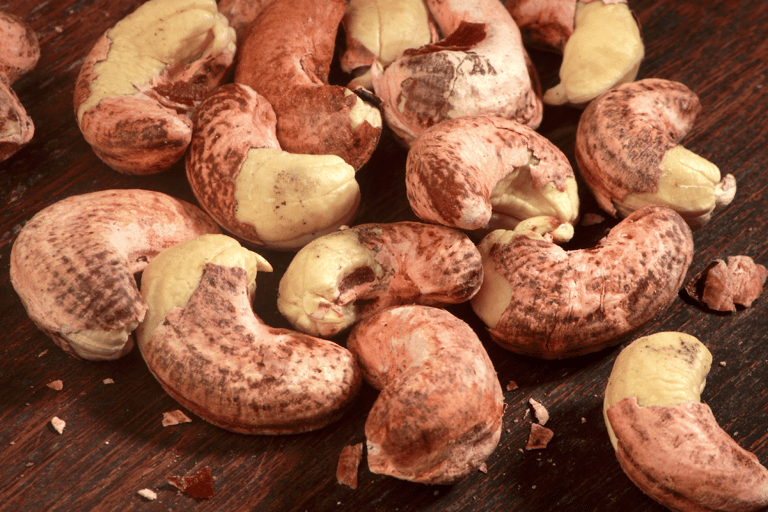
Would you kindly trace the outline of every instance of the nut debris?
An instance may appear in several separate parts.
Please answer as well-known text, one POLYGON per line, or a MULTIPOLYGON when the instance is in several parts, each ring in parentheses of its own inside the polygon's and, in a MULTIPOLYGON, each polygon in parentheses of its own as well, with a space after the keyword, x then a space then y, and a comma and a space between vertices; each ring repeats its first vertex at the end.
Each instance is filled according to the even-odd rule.
POLYGON ((525 447, 526 450, 537 450, 546 448, 548 444, 554 436, 554 432, 552 430, 537 423, 532 423, 527 443, 525 447))
POLYGON ((153 491, 149 489, 142 489, 138 491, 138 494, 144 498, 151 501, 157 499, 157 494, 153 491))
POLYGON ((168 476, 167 481, 171 484, 187 494, 196 498, 204 499, 213 497, 214 493, 213 480, 210 467, 206 466, 196 472, 183 476, 168 476))
POLYGON ((162 414, 163 417, 162 422, 163 427, 174 426, 183 423, 187 423, 192 421, 185 413, 180 410, 172 410, 174 411, 164 412, 162 414))
POLYGON ((541 403, 534 399, 530 397, 529 403, 533 409, 535 416, 539 423, 542 427, 549 419, 549 415, 548 411, 541 403))
POLYGON ((54 429, 60 434, 62 434, 66 426, 66 422, 63 420, 57 417, 53 417, 50 422, 54 429))
POLYGON ((740 255, 727 257, 727 262, 722 259, 717 259, 712 262, 686 284, 685 289, 689 296, 715 311, 734 312, 737 304, 744 307, 748 307, 761 295, 768 273, 765 266, 755 263, 749 256, 740 255))
POLYGON ((339 483, 354 489, 358 488, 358 469, 362 458, 363 450, 363 443, 357 443, 357 444, 345 446, 341 451, 337 467, 336 476, 339 483))
POLYGON ((48 387, 54 390, 59 391, 63 389, 63 381, 61 380, 55 380, 47 384, 47 388, 48 387))

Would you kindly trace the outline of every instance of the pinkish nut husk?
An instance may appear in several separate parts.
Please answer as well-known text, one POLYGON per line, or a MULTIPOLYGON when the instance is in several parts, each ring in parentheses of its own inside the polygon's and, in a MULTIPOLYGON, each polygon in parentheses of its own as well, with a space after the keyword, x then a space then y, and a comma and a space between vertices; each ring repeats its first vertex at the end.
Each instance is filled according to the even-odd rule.
POLYGON ((546 427, 539 423, 532 423, 530 429, 529 436, 525 448, 527 450, 538 450, 545 449, 554 436, 554 431, 546 427))
POLYGON ((503 3, 519 27, 525 44, 535 48, 562 52, 567 41, 573 33, 577 0, 553 0, 545 2, 538 0, 504 0, 503 3))
POLYGON ((40 57, 40 48, 38 38, 34 31, 27 23, 17 16, 10 13, 0 11, 0 46, 2 50, 0 54, 0 80, 10 85, 17 81, 21 77, 35 68, 40 57))
POLYGON ((750 307, 754 301, 761 295, 768 273, 765 266, 755 263, 753 259, 745 255, 729 256, 726 263, 723 259, 714 260, 686 286, 686 290, 691 297, 700 301, 712 310, 735 312, 737 304, 743 307, 750 307), (703 279, 703 287, 700 285, 703 279))
POLYGON ((177 11, 151 19, 152 9, 164 10, 162 0, 149 0, 102 35, 86 57, 75 84, 74 105, 76 120, 85 139, 103 162, 121 173, 145 175, 164 171, 182 158, 190 142, 192 130, 191 116, 195 108, 210 91, 221 84, 234 63, 235 47, 235 32, 227 23, 223 15, 216 14, 216 4, 210 0, 196 2, 183 0, 176 1, 177 11), (209 13, 200 17, 209 26, 206 38, 195 32, 196 25, 184 16, 197 9, 209 13), (120 51, 118 58, 134 60, 133 66, 121 66, 111 61, 113 51, 120 51), (151 22, 158 25, 152 37, 143 32, 151 22), (173 36, 178 33, 186 34, 184 40, 174 41, 173 36), (151 46, 142 49, 142 42, 153 38, 151 46))
POLYGON ((573 223, 578 215, 578 197, 573 169, 562 151, 531 128, 516 121, 494 116, 467 116, 442 122, 427 129, 416 138, 408 153, 406 165, 407 197, 414 212, 425 221, 468 230, 486 229, 494 216, 503 217, 510 229, 518 222, 534 216, 550 216, 562 223, 573 223), (501 192, 496 187, 506 178, 512 179, 513 173, 517 178, 501 192))
POLYGON ((7 160, 30 142, 34 135, 35 127, 32 119, 9 84, 0 79, 0 162, 7 160))
POLYGON ((11 281, 31 320, 58 345, 73 356, 85 359, 116 359, 130 351, 133 345, 132 332, 144 317, 147 307, 139 292, 134 275, 142 271, 149 260, 166 247, 206 233, 219 233, 219 228, 207 215, 194 205, 158 192, 135 189, 101 191, 68 197, 41 210, 22 228, 11 249, 10 270, 11 281))
POLYGON ((345 87, 329 84, 328 76, 335 49, 336 35, 346 8, 346 0, 335 0, 320 2, 313 0, 272 1, 264 6, 250 27, 246 37, 240 46, 238 60, 235 71, 235 82, 250 86, 269 101, 277 116, 276 134, 282 149, 291 153, 339 156, 356 170, 361 168, 370 158, 379 141, 382 129, 382 122, 379 110, 345 87))
POLYGON ((374 91, 381 98, 385 121, 405 145, 409 146, 420 133, 431 126, 449 119, 470 115, 493 115, 516 120, 537 129, 542 119, 543 105, 534 87, 520 31, 509 13, 498 0, 428 0, 427 5, 444 38, 436 43, 405 51, 401 57, 385 69, 375 63, 371 69, 374 91))
POLYGON ((370 471, 409 481, 432 484, 446 484, 453 483, 476 471, 495 449, 500 438, 504 405, 502 389, 492 363, 479 339, 470 326, 444 309, 414 305, 388 308, 362 321, 353 328, 348 339, 348 347, 355 356, 366 380, 381 391, 366 420, 367 460, 370 471))
POLYGON ((342 332, 360 320, 390 306, 402 304, 441 306, 466 302, 477 292, 483 280, 482 260, 476 246, 466 234, 453 228, 415 222, 404 222, 362 224, 317 238, 299 250, 280 280, 277 303, 279 311, 297 330, 318 336, 329 337, 342 332))
POLYGON ((616 454, 621 467, 630 479, 647 495, 672 510, 683 512, 720 511, 751 511, 764 510, 768 505, 768 469, 762 466, 755 455, 739 446, 718 424, 709 407, 701 402, 687 402, 674 406, 639 406, 635 397, 621 399, 606 411, 618 441, 616 454))
POLYGON ((248 290, 247 273, 243 268, 206 263, 199 284, 184 307, 176 307, 170 311, 148 340, 141 342, 140 349, 149 369, 165 390, 184 407, 208 422, 233 432, 270 435, 301 433, 321 428, 340 418, 353 402, 362 381, 360 372, 350 352, 334 342, 309 336, 287 329, 273 328, 263 323, 253 312, 248 290))
POLYGON ((357 443, 352 445, 348 445, 342 448, 337 465, 336 476, 339 483, 354 489, 358 488, 358 475, 359 465, 362 459, 364 446, 363 443, 357 443))
POLYGON ((669 306, 677 295, 693 256, 693 240, 690 228, 678 214, 666 207, 650 206, 636 211, 619 223, 593 248, 568 251, 539 237, 522 233, 498 231, 489 234, 479 245, 484 261, 484 282, 479 292, 471 299, 472 307, 488 326, 491 337, 503 347, 516 353, 547 359, 572 357, 600 350, 620 342, 622 337, 655 317, 669 306))

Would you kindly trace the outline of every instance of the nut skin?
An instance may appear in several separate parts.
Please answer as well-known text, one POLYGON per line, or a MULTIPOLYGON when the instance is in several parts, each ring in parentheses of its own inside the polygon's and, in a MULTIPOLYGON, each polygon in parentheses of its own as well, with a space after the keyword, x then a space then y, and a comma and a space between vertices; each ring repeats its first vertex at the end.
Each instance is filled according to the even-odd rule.
POLYGON ((364 224, 325 235, 309 243, 298 252, 280 280, 277 303, 279 311, 298 331, 325 337, 335 336, 363 318, 392 305, 413 303, 436 306, 465 302, 477 292, 483 280, 481 257, 474 243, 464 233, 448 227, 404 221, 380 224, 364 224))
MULTIPOLYGON (((565 194, 568 179, 574 179, 574 172, 564 154, 555 146, 531 128, 516 121, 494 116, 467 116, 442 122, 422 132, 415 140, 408 153, 406 164, 406 183, 408 200, 416 215, 426 221, 467 230, 477 230, 486 227, 491 220, 494 207, 491 201, 492 193, 499 182, 517 168, 529 165, 531 157, 538 161, 529 168, 534 191, 550 183, 565 194)), ((574 222, 578 214, 578 197, 574 197, 574 209, 560 222, 574 222)))
POLYGON ((417 305, 405 305, 387 308, 361 321, 350 332, 348 346, 358 362, 367 381, 381 391, 368 416, 365 426, 368 466, 372 472, 426 484, 451 484, 476 471, 496 447, 500 438, 504 405, 502 389, 493 365, 477 335, 467 324, 443 309, 417 305))
POLYGON ((335 48, 335 37, 346 8, 346 0, 319 2, 312 0, 273 0, 263 7, 251 26, 240 48, 235 73, 235 82, 250 86, 269 101, 277 115, 277 137, 283 150, 297 154, 337 155, 356 169, 360 169, 370 158, 379 141, 382 129, 380 113, 346 88, 329 84, 328 75, 335 48), (352 119, 357 109, 362 109, 371 116, 358 122, 352 119))
POLYGON ((12 247, 10 265, 11 281, 31 320, 58 345, 73 356, 84 359, 118 359, 134 346, 130 334, 144 316, 147 308, 139 293, 134 277, 161 250, 184 240, 208 233, 219 233, 219 227, 196 206, 160 193, 136 189, 102 191, 68 197, 41 210, 23 227, 12 247), (104 332, 115 338, 102 347, 82 346, 77 340, 77 333, 84 330, 104 332))
POLYGON ((521 233, 497 231, 487 235, 479 245, 484 261, 484 285, 471 301, 472 307, 488 326, 491 337, 503 347, 516 353, 547 359, 560 359, 594 352, 619 343, 623 336, 652 319, 669 306, 676 297, 692 259, 693 245, 691 230, 679 215, 667 207, 649 206, 636 211, 618 224, 593 248, 568 251, 539 237, 521 233))
POLYGON ((108 59, 113 42, 108 29, 96 42, 83 63, 76 82, 73 101, 76 119, 83 136, 100 159, 118 172, 134 175, 148 175, 164 171, 183 157, 191 140, 192 126, 191 116, 194 109, 208 92, 220 84, 233 65, 235 52, 234 45, 219 52, 212 52, 189 62, 177 62, 165 67, 160 74, 150 78, 147 83, 134 84, 136 92, 130 95, 107 95, 94 105, 83 110, 81 106, 86 103, 94 92, 91 87, 99 73, 99 65, 108 59))
MULTIPOLYGON (((576 134, 575 155, 579 170, 600 207, 612 216, 621 216, 620 205, 633 194, 652 194, 658 191, 662 173, 662 162, 666 153, 678 146, 678 141, 687 134, 701 109, 701 104, 696 94, 683 84, 669 80, 649 78, 617 86, 603 94, 590 103, 581 115, 576 134)), ((682 214, 693 228, 699 227, 709 217, 690 218, 676 206, 668 205, 682 214)), ((728 175, 721 184, 733 188, 732 176, 728 175)), ((713 202, 710 209, 721 205, 713 202)))
POLYGON ((40 51, 39 42, 35 33, 30 26, 20 18, 12 14, 0 11, 0 81, 0 162, 7 160, 30 142, 34 135, 34 122, 11 87, 14 82, 35 68, 40 57, 40 51))
POLYGON ((428 0, 427 5, 442 34, 448 34, 444 39, 436 43, 405 51, 403 56, 384 69, 378 64, 371 68, 374 91, 382 100, 382 107, 386 122, 406 146, 410 146, 419 133, 433 125, 450 119, 468 115, 494 115, 516 120, 535 129, 541 123, 543 108, 528 67, 528 60, 519 30, 504 6, 497 0, 428 0))
POLYGON ((507 0, 502 2, 509 12, 519 27, 525 44, 542 49, 562 52, 568 39, 573 34, 577 0, 550 0, 545 2, 540 0, 507 0))
POLYGON ((710 408, 705 404, 698 402, 687 402, 674 406, 639 406, 635 397, 628 397, 608 408, 607 414, 618 439, 617 459, 625 473, 644 493, 671 510, 682 512, 725 511, 751 511, 764 510, 768 505, 768 469, 762 466, 754 454, 740 447, 718 424, 710 408))
POLYGON ((149 339, 139 347, 149 368, 165 390, 182 405, 205 420, 224 429, 247 434, 293 434, 319 429, 338 419, 353 402, 362 381, 360 372, 349 352, 335 343, 301 334, 294 331, 269 327, 253 314, 249 296, 245 269, 227 266, 205 264, 200 283, 185 306, 171 310, 149 339))

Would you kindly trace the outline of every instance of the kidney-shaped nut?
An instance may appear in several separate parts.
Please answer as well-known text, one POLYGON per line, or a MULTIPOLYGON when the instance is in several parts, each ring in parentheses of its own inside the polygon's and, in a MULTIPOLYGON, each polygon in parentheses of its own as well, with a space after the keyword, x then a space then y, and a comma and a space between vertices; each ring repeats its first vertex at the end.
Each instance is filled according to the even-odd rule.
POLYGON ((346 36, 346 48, 340 59, 340 65, 343 71, 356 76, 347 86, 354 90, 360 87, 369 90, 373 89, 369 68, 377 61, 385 68, 400 57, 405 50, 419 47, 438 40, 436 29, 431 21, 429 11, 423 0, 350 0, 342 22, 346 36))
POLYGON ((529 127, 512 120, 493 116, 467 116, 440 123, 421 133, 415 140, 408 153, 406 165, 407 197, 414 212, 423 220, 467 230, 488 229, 513 229, 519 222, 532 217, 543 216, 554 217, 564 224, 574 224, 579 212, 579 198, 573 170, 564 154, 553 144, 529 127))
POLYGON ((500 437, 504 407, 503 394, 495 369, 482 343, 469 325, 445 310, 426 306, 412 305, 390 307, 363 320, 351 330, 347 346, 355 356, 367 382, 381 391, 368 416, 365 426, 368 465, 371 471, 415 482, 434 484, 450 484, 476 471, 497 446, 500 437))
POLYGON ((329 84, 328 75, 333 57, 337 32, 347 5, 346 0, 317 1, 313 0, 274 0, 264 6, 248 30, 248 34, 240 47, 235 76, 235 82, 248 85, 270 102, 277 116, 277 137, 284 151, 301 154, 337 155, 357 170, 369 160, 378 143, 382 129, 381 112, 345 87, 329 84))
POLYGON ((626 474, 642 491, 661 504, 675 511, 756 511, 768 508, 768 469, 761 465, 756 456, 738 445, 718 424, 710 408, 699 401, 712 360, 709 350, 695 337, 677 332, 661 332, 637 339, 624 348, 616 358, 606 389, 603 412, 618 461, 626 474))
POLYGON ((735 178, 729 174, 722 178, 717 166, 679 145, 679 140, 687 134, 701 108, 698 97, 686 86, 677 82, 661 79, 646 79, 635 82, 619 85, 592 101, 581 115, 576 134, 575 155, 579 170, 601 208, 615 216, 627 216, 631 211, 648 204, 660 204, 674 209, 694 228, 700 227, 710 219, 713 209, 730 204, 736 192, 735 178))
POLYGON ((665 310, 677 296, 693 256, 693 241, 690 229, 680 216, 666 207, 650 206, 635 212, 619 223, 593 248, 567 251, 535 234, 525 232, 498 230, 487 235, 478 246, 483 257, 484 279, 481 289, 471 300, 473 309, 489 328, 490 336, 503 347, 516 353, 548 359, 572 357, 600 350, 620 342, 621 338, 665 310))
POLYGON ((419 133, 433 125, 446 120, 469 115, 494 115, 515 120, 535 128, 541 123, 542 105, 532 78, 528 60, 519 30, 510 15, 498 0, 428 0, 427 4, 440 30, 447 37, 436 43, 405 51, 403 56, 385 69, 375 64, 371 69, 374 91, 381 99, 386 122, 407 146, 419 133))
POLYGON ((227 84, 214 91, 200 104, 195 113, 193 135, 186 161, 187 176, 192 189, 201 205, 223 228, 249 242, 275 249, 297 249, 312 239, 350 223, 360 203, 360 190, 355 178, 355 170, 340 157, 333 155, 299 155, 282 151, 275 135, 275 114, 268 102, 247 85, 227 84))
POLYGON ((394 223, 364 224, 327 234, 314 240, 298 251, 280 280, 277 303, 279 311, 296 329, 313 335, 332 336, 346 329, 361 319, 389 306, 410 303, 437 306, 464 302, 476 293, 482 282, 482 261, 475 245, 464 233, 448 227, 403 221, 394 223))
POLYGON ((0 162, 8 159, 30 142, 34 134, 34 122, 11 87, 13 83, 36 66, 40 56, 39 42, 35 33, 23 20, 12 14, 0 11, 0 162))
POLYGON ((40 211, 22 228, 11 249, 10 270, 11 281, 31 320, 59 346, 76 357, 93 360, 117 359, 132 349, 133 343, 132 333, 146 313, 146 305, 139 292, 134 275, 142 271, 150 260, 165 248, 202 234, 219 232, 218 226, 203 212, 193 205, 161 193, 137 189, 100 191, 69 197, 53 204, 40 211))
POLYGON ((507 0, 505 4, 513 18, 519 25, 525 41, 561 52, 560 83, 545 92, 543 99, 545 104, 559 105, 564 104, 583 105, 614 86, 635 80, 644 54, 644 48, 640 28, 628 5, 626 0, 507 0))
POLYGON ((256 271, 272 269, 266 261, 223 234, 195 238, 163 251, 148 265, 142 277, 141 292, 149 307, 148 320, 139 329, 138 346, 150 370, 165 390, 184 407, 212 424, 232 431, 251 434, 289 434, 318 429, 339 418, 352 403, 362 382, 361 374, 350 351, 333 342, 309 336, 287 329, 273 328, 263 323, 252 311, 252 301, 256 271))
POLYGON ((209 91, 219 85, 234 62, 235 47, 235 33, 224 16, 218 13, 215 0, 149 0, 104 33, 86 57, 75 86, 74 101, 77 122, 86 140, 100 159, 114 169, 127 174, 149 174, 163 171, 182 158, 190 141, 192 129, 191 112, 209 91))

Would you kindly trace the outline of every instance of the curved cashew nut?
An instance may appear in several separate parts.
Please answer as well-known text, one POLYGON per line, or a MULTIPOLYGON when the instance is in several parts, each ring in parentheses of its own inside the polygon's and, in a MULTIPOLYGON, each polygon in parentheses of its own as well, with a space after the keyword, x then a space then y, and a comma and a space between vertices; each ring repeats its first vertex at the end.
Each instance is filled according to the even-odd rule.
POLYGON ((0 11, 0 162, 8 159, 30 142, 34 134, 34 124, 21 102, 11 87, 12 84, 35 67, 40 57, 40 51, 39 42, 35 33, 30 26, 17 16, 0 11))
POLYGON ((235 82, 248 85, 270 102, 277 116, 277 137, 284 151, 301 154, 337 155, 357 170, 368 161, 378 143, 382 128, 381 114, 378 109, 368 104, 347 88, 328 84, 328 75, 335 47, 335 36, 346 8, 346 0, 317 1, 313 0, 275 0, 265 5, 251 26, 241 47, 235 74, 235 82))
POLYGON ((385 119, 394 132, 408 145, 424 130, 442 121, 469 115, 494 115, 516 120, 535 128, 540 124, 542 116, 542 103, 536 92, 519 30, 504 6, 497 0, 428 0, 427 4, 441 32, 448 36, 436 43, 405 51, 403 56, 385 69, 376 64, 371 69, 374 91, 381 98, 385 119))
POLYGON ((445 310, 426 306, 396 306, 384 310, 362 321, 353 328, 348 339, 348 347, 355 356, 367 381, 381 391, 369 414, 365 425, 368 465, 371 471, 411 481, 432 484, 450 484, 474 472, 496 447, 500 438, 504 406, 502 390, 493 365, 475 332, 465 323, 445 310))
POLYGON ((561 52, 563 56, 559 74, 561 82, 544 93, 543 103, 554 105, 570 104, 579 106, 584 105, 605 91, 619 84, 634 81, 645 53, 640 27, 627 4, 627 0, 556 0, 544 2, 533 0, 507 0, 505 4, 509 12, 520 27, 526 43, 541 46, 561 52))
POLYGON ((157 192, 127 189, 102 191, 69 197, 42 209, 23 227, 12 247, 10 265, 11 281, 31 320, 58 345, 73 356, 93 360, 116 359, 130 351, 133 346, 132 333, 146 313, 146 305, 140 295, 134 276, 143 270, 149 260, 165 248, 201 234, 219 232, 218 226, 196 206, 157 192))
POLYGON ((631 211, 648 204, 659 204, 675 209, 694 229, 706 223, 715 209, 731 203, 736 191, 735 179, 729 174, 722 179, 718 168, 710 162, 679 145, 678 141, 688 133, 701 107, 698 97, 683 84, 662 79, 645 79, 632 83, 620 85, 597 98, 582 112, 576 134, 575 156, 581 173, 601 208, 612 215, 625 216, 631 211))
MULTIPOLYGON (((573 171, 565 155, 554 145, 531 128, 512 120, 491 116, 467 116, 443 122, 428 129, 418 136, 409 151, 406 164, 407 197, 416 215, 427 221, 468 230, 504 228, 513 229, 520 221, 537 216, 554 217, 564 224, 572 224, 578 216, 579 202, 576 182, 573 171)), ((572 236, 572 227, 566 238, 572 236)))
POLYGON ((139 329, 138 346, 150 370, 167 392, 183 406, 210 423, 232 431, 251 434, 289 434, 318 429, 339 418, 352 403, 362 382, 361 373, 348 350, 330 341, 311 337, 294 331, 267 326, 254 313, 251 306, 257 270, 272 270, 264 259, 223 235, 210 235, 187 241, 160 253, 147 267, 142 277, 142 294, 149 306, 148 319, 139 329))
POLYGON ((513 231, 495 231, 486 236, 478 246, 484 260, 484 281, 480 290, 471 301, 472 307, 488 327, 492 338, 503 347, 517 353, 548 359, 572 357, 600 350, 620 342, 621 337, 653 318, 670 305, 681 287, 693 255, 692 232, 679 215, 666 207, 650 206, 635 212, 615 226, 594 248, 568 251, 533 234, 513 231))
POLYGON ((275 249, 297 249, 313 239, 349 223, 356 213, 360 200, 360 192, 353 168, 336 155, 297 155, 282 151, 275 135, 275 114, 268 102, 248 86, 229 83, 216 90, 201 103, 194 115, 195 128, 186 161, 187 174, 191 187, 202 207, 225 229, 249 242, 275 249))
POLYGON ((677 332, 662 332, 636 339, 619 353, 614 364, 606 390, 603 410, 606 424, 620 465, 629 478, 644 492, 661 504, 673 510, 688 511, 749 511, 764 510, 768 503, 768 469, 762 466, 755 455, 740 447, 718 424, 710 408, 699 401, 712 360, 708 349, 695 337, 677 332))
POLYGON ((466 301, 476 293, 482 282, 482 262, 477 248, 465 234, 447 227, 410 222, 398 222, 387 224, 365 224, 334 232, 314 240, 298 251, 280 280, 277 303, 279 311, 299 331, 326 337, 335 335, 365 317, 388 306, 409 303, 438 306, 466 301))
POLYGON ((215 0, 149 0, 103 34, 89 53, 81 69, 75 86, 74 101, 76 119, 84 137, 99 158, 115 170, 129 174, 149 174, 163 171, 183 157, 191 138, 192 126, 190 114, 208 91, 219 85, 234 61, 235 48, 235 33, 224 16, 218 13, 215 0))

